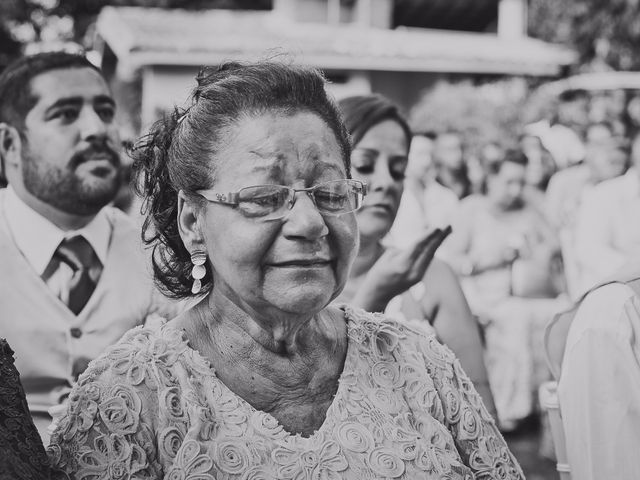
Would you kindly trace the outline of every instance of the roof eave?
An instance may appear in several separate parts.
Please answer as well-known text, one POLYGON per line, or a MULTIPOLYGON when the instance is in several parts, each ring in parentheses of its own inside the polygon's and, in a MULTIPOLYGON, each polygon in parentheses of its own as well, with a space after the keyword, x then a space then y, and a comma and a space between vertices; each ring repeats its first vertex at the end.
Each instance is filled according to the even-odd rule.
MULTIPOLYGON (((559 74, 563 65, 570 63, 563 58, 561 62, 517 62, 505 60, 496 60, 460 58, 444 58, 414 59, 392 58, 343 57, 332 55, 298 54, 295 58, 302 63, 328 70, 351 71, 393 71, 397 72, 503 74, 539 76, 555 76, 559 74)), ((203 65, 215 65, 229 60, 246 61, 256 60, 261 57, 262 53, 244 52, 165 52, 134 51, 126 53, 126 70, 133 71, 144 67, 161 66, 180 66, 189 67, 203 65)))

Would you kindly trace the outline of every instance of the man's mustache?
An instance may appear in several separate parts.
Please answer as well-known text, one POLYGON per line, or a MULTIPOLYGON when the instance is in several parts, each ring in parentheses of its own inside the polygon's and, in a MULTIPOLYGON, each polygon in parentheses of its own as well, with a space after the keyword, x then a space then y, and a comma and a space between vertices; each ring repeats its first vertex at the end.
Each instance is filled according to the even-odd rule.
POLYGON ((94 144, 85 149, 74 154, 71 159, 70 166, 73 170, 81 164, 86 162, 92 159, 92 157, 99 156, 106 156, 109 161, 114 167, 119 168, 121 164, 120 157, 117 151, 105 143, 94 144))

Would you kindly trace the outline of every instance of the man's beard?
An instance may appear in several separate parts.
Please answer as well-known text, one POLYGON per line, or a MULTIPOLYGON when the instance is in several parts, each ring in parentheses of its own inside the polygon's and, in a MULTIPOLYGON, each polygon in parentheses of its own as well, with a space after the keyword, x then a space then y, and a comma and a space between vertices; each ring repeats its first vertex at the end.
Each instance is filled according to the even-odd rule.
POLYGON ((26 190, 43 202, 69 214, 86 216, 95 214, 115 198, 120 188, 122 171, 118 154, 105 144, 94 145, 74 155, 66 166, 62 168, 50 166, 46 162, 35 157, 26 149, 23 159, 23 179, 26 190), (76 168, 89 159, 94 154, 108 154, 110 163, 117 169, 117 174, 111 179, 100 182, 97 177, 95 182, 90 184, 76 175, 76 168))

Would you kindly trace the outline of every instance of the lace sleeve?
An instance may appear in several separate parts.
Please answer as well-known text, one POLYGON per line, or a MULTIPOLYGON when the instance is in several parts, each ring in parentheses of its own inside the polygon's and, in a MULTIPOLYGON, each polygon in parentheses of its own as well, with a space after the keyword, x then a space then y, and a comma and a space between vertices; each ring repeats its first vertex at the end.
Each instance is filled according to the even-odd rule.
POLYGON ((0 479, 8 479, 17 480, 35 478, 50 478, 51 474, 42 441, 32 420, 28 408, 24 390, 17 370, 14 363, 13 352, 4 338, 0 338, 0 479))
POLYGON ((458 450, 463 460, 474 472, 478 478, 489 479, 525 479, 524 475, 519 465, 496 426, 470 380, 451 351, 440 343, 433 336, 419 339, 419 348, 424 357, 427 369, 430 373, 442 405, 445 424, 452 434, 458 450))
POLYGON ((113 348, 109 353, 92 363, 70 394, 66 412, 59 422, 47 451, 52 464, 76 480, 95 479, 152 479, 161 478, 153 432, 153 413, 158 411, 156 388, 149 371, 130 347, 113 348))

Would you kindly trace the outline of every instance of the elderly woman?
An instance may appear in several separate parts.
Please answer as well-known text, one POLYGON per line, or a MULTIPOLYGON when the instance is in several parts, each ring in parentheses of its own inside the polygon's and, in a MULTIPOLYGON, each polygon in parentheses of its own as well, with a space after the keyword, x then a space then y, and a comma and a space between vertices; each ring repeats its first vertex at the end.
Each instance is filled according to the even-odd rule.
POLYGON ((359 243, 355 213, 362 203, 366 185, 350 178, 350 144, 335 105, 327 98, 322 77, 314 70, 267 62, 245 65, 231 63, 201 72, 191 107, 154 126, 146 145, 137 150, 136 166, 149 209, 146 238, 155 245, 154 272, 166 292, 174 297, 202 297, 195 306, 157 329, 134 328, 88 368, 71 395, 67 414, 61 419, 48 450, 55 463, 77 478, 289 479, 432 478, 524 478, 471 383, 451 353, 433 338, 388 318, 347 307, 329 306, 344 286, 359 243))
MULTIPOLYGON (((483 357, 479 326, 470 311, 454 272, 447 264, 433 257, 435 250, 449 233, 446 229, 412 232, 407 246, 401 249, 383 246, 384 240, 396 217, 404 190, 405 171, 407 167, 411 133, 407 123, 393 103, 379 95, 347 97, 339 102, 345 124, 351 136, 353 149, 351 159, 353 177, 367 183, 369 192, 361 209, 356 212, 360 236, 360 247, 344 291, 339 299, 369 311, 385 311, 391 316, 417 321, 418 325, 437 335, 441 341, 448 345, 460 360, 464 370, 469 375, 491 413, 495 413, 483 357)), ((419 218, 414 224, 421 225, 419 218)))

